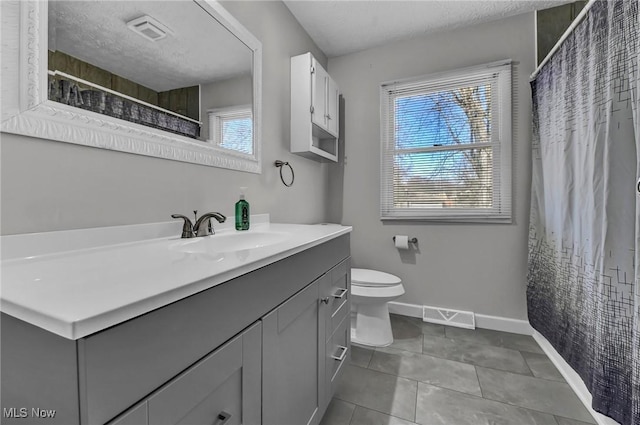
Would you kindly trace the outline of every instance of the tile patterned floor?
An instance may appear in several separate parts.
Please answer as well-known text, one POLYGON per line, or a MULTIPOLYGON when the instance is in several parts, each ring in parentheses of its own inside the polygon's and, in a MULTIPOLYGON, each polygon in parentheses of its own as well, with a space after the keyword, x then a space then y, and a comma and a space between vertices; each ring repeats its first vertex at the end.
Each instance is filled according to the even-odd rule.
POLYGON ((596 423, 552 363, 531 337, 483 329, 469 330, 425 323, 419 319, 392 315, 392 324, 395 340, 390 347, 373 349, 352 345, 351 362, 320 425, 585 425, 596 423))

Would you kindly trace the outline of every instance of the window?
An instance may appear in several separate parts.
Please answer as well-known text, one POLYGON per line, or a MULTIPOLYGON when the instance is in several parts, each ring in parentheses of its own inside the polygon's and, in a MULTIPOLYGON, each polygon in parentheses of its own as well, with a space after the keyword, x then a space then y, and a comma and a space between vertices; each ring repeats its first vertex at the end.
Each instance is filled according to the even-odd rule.
POLYGON ((381 219, 511 222, 511 69, 510 60, 476 67, 399 82, 386 83, 381 86, 381 219))
POLYGON ((253 125, 251 105, 239 107, 218 109, 208 111, 209 118, 210 138, 218 147, 227 150, 250 156, 255 156, 253 141, 253 125))

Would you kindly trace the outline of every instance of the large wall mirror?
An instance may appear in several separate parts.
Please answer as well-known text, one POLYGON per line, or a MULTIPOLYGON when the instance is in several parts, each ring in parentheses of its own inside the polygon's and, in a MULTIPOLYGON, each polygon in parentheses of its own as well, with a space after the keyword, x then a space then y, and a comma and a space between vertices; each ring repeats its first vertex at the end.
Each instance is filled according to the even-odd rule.
POLYGON ((2 2, 2 90, 2 131, 132 153, 257 173, 261 173, 261 43, 217 2, 211 0, 93 1, 24 0, 2 2))

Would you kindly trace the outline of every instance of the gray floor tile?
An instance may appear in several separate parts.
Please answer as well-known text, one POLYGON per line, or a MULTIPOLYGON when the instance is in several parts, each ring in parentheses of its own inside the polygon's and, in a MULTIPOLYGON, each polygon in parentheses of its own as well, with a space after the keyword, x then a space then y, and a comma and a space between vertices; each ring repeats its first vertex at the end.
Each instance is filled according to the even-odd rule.
POLYGON ((477 395, 482 395, 474 366, 454 361, 406 351, 402 351, 391 348, 379 348, 375 352, 369 365, 370 369, 411 379, 459 391, 477 395))
POLYGON ((566 418, 558 416, 555 417, 555 418, 558 424, 559 425, 592 425, 589 423, 573 419, 566 418))
POLYGON ((460 339, 478 343, 491 345, 523 351, 543 354, 544 353, 535 340, 530 336, 477 328, 475 330, 452 327, 446 327, 445 330, 446 337, 453 339, 460 339))
POLYGON ((394 342, 388 347, 394 348, 400 350, 408 351, 416 353, 422 353, 423 341, 423 335, 421 332, 418 336, 410 338, 400 338, 396 337, 394 332, 394 342))
POLYGON ((518 373, 522 374, 531 375, 531 372, 520 351, 505 348, 491 345, 483 344, 457 339, 452 339, 430 336, 424 336, 423 353, 439 357, 471 364, 518 373))
POLYGON ((552 415, 477 397, 425 384, 418 383, 418 399, 416 415, 416 422, 426 425, 555 425, 556 421, 552 415))
POLYGON ((411 421, 415 418, 417 382, 407 379, 371 370, 349 365, 345 371, 335 395, 338 399, 411 421))
POLYGON ((542 379, 495 370, 477 367, 478 376, 484 397, 491 399, 564 417, 589 422, 594 420, 568 384, 560 382, 542 379))
POLYGON ((445 336, 445 326, 442 325, 425 322, 420 318, 411 317, 393 314, 391 314, 391 323, 394 335, 398 332, 405 332, 398 334, 403 338, 407 337, 407 333, 413 334, 415 335, 416 330, 421 333, 426 335, 445 336))
POLYGON ((420 353, 422 352, 422 348, 423 334, 419 319, 403 316, 391 315, 391 323, 394 340, 390 346, 398 349, 420 353))
POLYGON ((330 402, 324 415, 319 425, 349 425, 356 406, 353 404, 334 398, 330 402))
POLYGON ((391 315, 392 328, 396 339, 394 346, 376 349, 352 345, 351 362, 320 425, 411 425, 415 423, 423 425, 586 425, 595 423, 585 408, 532 337, 482 329, 470 330, 426 323, 419 318, 391 315))
POLYGON ((412 422, 369 409, 357 406, 354 413, 353 418, 350 425, 415 425, 415 422, 412 422))
POLYGON ((527 352, 522 352, 523 355, 531 371, 535 377, 565 382, 565 381, 562 375, 555 366, 552 361, 548 358, 546 354, 531 353, 527 352))
POLYGON ((443 325, 426 322, 422 322, 421 328, 424 335, 440 336, 443 337, 445 336, 445 326, 443 325))
POLYGON ((357 366, 364 367, 364 368, 368 367, 370 361, 374 351, 373 349, 353 344, 352 343, 351 348, 351 364, 357 366))

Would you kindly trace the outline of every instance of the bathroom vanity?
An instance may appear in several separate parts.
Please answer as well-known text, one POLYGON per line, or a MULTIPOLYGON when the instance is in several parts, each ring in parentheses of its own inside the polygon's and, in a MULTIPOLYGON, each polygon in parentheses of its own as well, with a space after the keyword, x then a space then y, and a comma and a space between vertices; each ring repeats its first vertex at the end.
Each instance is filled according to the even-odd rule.
POLYGON ((2 393, 3 423, 18 423, 55 409, 55 415, 42 422, 54 424, 240 424, 291 425, 319 423, 349 357, 349 298, 350 272, 349 227, 334 225, 288 225, 257 223, 250 232, 220 231, 217 235, 192 239, 162 238, 3 260, 2 327, 2 393))

